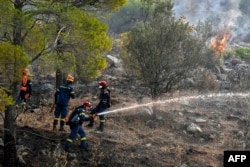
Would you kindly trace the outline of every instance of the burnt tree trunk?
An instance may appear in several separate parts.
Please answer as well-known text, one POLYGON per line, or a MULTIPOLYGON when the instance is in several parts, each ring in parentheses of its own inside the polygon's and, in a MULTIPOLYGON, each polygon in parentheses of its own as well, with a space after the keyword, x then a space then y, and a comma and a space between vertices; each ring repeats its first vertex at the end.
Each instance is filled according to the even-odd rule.
POLYGON ((16 167, 17 165, 17 159, 16 140, 16 126, 15 119, 16 115, 15 108, 12 106, 8 107, 7 107, 5 112, 4 127, 4 166, 9 167, 16 167))
POLYGON ((57 69, 56 72, 56 89, 60 87, 59 86, 63 83, 63 75, 61 71, 62 70, 57 69))
MULTIPOLYGON (((4 166, 9 167, 16 167, 18 166, 17 161, 16 138, 16 110, 14 105, 12 106, 7 106, 5 111, 4 126, 4 166)), ((12 27, 13 25, 13 44, 16 45, 21 46, 23 41, 22 34, 22 20, 21 15, 17 14, 15 14, 13 18, 12 27)), ((15 80, 10 85, 10 90, 12 90, 9 96, 16 97, 19 91, 17 88, 18 84, 15 80)), ((13 3, 14 4, 14 8, 22 12, 22 8, 24 5, 25 1, 19 0, 14 0, 13 3)), ((13 68, 13 78, 17 78, 17 73, 18 73, 16 68, 13 68)), ((13 67, 16 67, 15 63, 13 67)))
POLYGON ((67 74, 59 69, 57 69, 56 72, 56 89, 59 88, 60 85, 66 81, 67 74))

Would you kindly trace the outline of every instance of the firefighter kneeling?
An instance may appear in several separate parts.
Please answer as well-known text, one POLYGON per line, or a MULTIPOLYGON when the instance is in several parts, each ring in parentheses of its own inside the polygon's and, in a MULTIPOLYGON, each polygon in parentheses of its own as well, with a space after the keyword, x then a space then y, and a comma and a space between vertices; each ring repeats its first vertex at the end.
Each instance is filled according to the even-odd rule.
POLYGON ((75 140, 77 136, 78 133, 80 136, 81 143, 80 143, 79 147, 86 151, 88 151, 88 145, 86 141, 86 134, 83 128, 82 127, 82 123, 85 121, 89 121, 93 118, 89 117, 87 117, 85 116, 85 112, 91 107, 91 103, 87 101, 83 101, 83 104, 75 109, 66 120, 66 125, 69 125, 71 130, 71 132, 65 144, 65 151, 69 152, 73 152, 73 150, 71 150, 71 146, 74 139, 75 140))

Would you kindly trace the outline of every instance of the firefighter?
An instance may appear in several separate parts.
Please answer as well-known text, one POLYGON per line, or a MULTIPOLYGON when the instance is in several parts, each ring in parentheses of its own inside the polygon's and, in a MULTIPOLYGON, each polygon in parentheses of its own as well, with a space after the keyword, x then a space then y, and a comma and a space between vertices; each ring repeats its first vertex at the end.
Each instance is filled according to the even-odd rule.
POLYGON ((72 85, 74 81, 74 77, 70 75, 68 75, 66 81, 66 83, 61 85, 57 90, 55 94, 55 102, 56 106, 54 114, 53 129, 54 130, 56 130, 56 128, 59 120, 60 122, 60 127, 59 131, 65 131, 64 128, 65 122, 65 118, 67 115, 67 109, 70 98, 74 99, 75 98, 75 94, 74 89, 72 85))
MULTIPOLYGON (((106 109, 110 107, 110 92, 108 88, 108 85, 106 81, 100 81, 99 83, 99 87, 100 91, 99 100, 100 100, 98 104, 94 109, 90 111, 90 113, 93 119, 90 119, 90 121, 88 125, 86 126, 91 127, 93 127, 94 123, 94 117, 99 113, 105 112, 106 109)), ((103 131, 104 129, 105 118, 104 115, 99 115, 100 125, 99 123, 99 128, 96 130, 103 131)))
POLYGON ((32 90, 32 84, 31 80, 30 80, 28 75, 29 71, 27 68, 24 68, 23 71, 22 75, 23 74, 21 85, 20 87, 20 91, 17 101, 16 99, 16 103, 17 105, 21 103, 22 102, 26 103, 28 98, 32 97, 31 96, 32 90))
POLYGON ((73 149, 72 151, 71 146, 73 141, 73 139, 74 141, 79 133, 80 139, 80 143, 79 147, 84 150, 87 151, 88 151, 88 145, 86 141, 86 134, 83 128, 82 129, 82 124, 84 121, 88 121, 93 118, 85 116, 85 112, 87 112, 91 106, 91 103, 88 101, 83 101, 82 105, 75 108, 75 109, 70 115, 66 121, 66 124, 70 126, 71 131, 70 134, 67 139, 64 147, 65 151, 69 152, 73 152, 73 149))

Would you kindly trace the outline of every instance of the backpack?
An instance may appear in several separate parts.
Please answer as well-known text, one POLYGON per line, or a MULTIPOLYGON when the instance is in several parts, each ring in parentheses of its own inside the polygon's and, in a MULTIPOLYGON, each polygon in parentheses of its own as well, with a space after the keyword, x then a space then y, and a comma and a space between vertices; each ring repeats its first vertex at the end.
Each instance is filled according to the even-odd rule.
POLYGON ((76 114, 76 110, 78 109, 75 109, 72 111, 66 116, 65 121, 66 125, 70 125, 70 124, 75 117, 78 117, 78 114, 76 114))

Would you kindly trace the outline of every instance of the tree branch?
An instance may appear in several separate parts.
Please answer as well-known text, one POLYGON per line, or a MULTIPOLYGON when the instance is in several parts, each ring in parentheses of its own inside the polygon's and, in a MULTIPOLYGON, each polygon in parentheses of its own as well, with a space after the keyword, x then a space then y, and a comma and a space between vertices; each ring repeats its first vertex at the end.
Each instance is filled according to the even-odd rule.
POLYGON ((58 45, 57 45, 61 32, 67 27, 65 26, 64 26, 58 31, 57 36, 52 47, 45 48, 38 53, 33 59, 32 57, 31 63, 32 63, 42 56, 43 55, 48 53, 55 49, 58 45))

